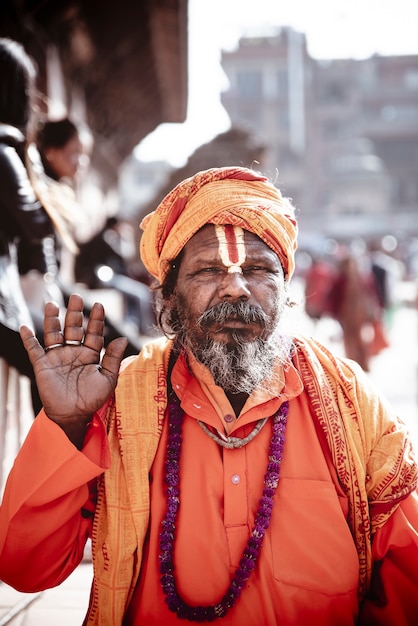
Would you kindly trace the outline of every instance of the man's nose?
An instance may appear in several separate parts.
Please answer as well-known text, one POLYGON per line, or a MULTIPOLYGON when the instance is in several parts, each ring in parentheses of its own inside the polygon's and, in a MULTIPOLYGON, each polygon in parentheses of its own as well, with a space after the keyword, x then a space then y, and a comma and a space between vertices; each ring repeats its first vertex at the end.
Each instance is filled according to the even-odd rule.
POLYGON ((229 299, 236 300, 234 299, 248 300, 251 295, 246 278, 241 272, 225 272, 222 278, 219 288, 219 297, 222 299, 229 299))

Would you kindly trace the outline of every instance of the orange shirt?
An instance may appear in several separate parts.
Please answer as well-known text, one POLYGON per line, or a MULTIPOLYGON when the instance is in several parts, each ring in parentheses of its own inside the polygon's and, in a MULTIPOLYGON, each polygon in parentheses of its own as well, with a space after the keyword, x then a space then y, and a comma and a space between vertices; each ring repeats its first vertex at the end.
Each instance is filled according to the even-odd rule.
MULTIPOLYGON (((197 419, 239 437, 248 436, 259 417, 271 416, 285 398, 291 398, 283 459, 274 510, 257 565, 235 606, 222 620, 223 625, 267 626, 288 623, 312 625, 313 615, 318 615, 320 626, 354 624, 357 613, 358 556, 343 512, 346 508, 342 494, 337 493, 317 437, 299 376, 293 368, 288 371, 280 399, 257 398, 261 404, 247 403, 237 421, 226 395, 209 380, 203 387, 178 361, 171 377, 185 413, 181 462, 180 507, 175 542, 176 578, 180 594, 189 605, 214 604, 223 596, 237 567, 254 524, 254 517, 262 491, 271 434, 271 419, 250 444, 242 448, 230 450, 219 446, 198 426, 197 419)), ((178 617, 167 609, 161 589, 158 558, 160 523, 166 508, 164 468, 168 428, 166 420, 151 477, 151 527, 138 587, 127 616, 126 624, 148 626, 178 624, 178 617)))

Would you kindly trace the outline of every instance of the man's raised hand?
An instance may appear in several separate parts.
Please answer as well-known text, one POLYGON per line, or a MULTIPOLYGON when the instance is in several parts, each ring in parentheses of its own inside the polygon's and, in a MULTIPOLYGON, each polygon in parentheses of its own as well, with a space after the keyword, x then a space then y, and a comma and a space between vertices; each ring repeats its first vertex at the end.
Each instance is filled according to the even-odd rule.
POLYGON ((128 340, 123 337, 113 340, 102 355, 104 340, 104 307, 98 303, 93 304, 86 328, 84 328, 83 299, 77 294, 71 294, 63 327, 59 315, 59 308, 54 302, 48 302, 45 307, 44 328, 45 350, 39 343, 32 330, 24 325, 21 329, 21 336, 33 367, 39 392, 46 414, 66 431, 81 431, 97 409, 101 407, 111 395, 116 387, 119 369, 128 340))

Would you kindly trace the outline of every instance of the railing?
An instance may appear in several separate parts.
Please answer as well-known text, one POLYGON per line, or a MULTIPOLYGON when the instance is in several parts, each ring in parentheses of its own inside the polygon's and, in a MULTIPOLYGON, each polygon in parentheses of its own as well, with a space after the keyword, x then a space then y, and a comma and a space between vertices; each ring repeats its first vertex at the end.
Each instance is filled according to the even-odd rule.
POLYGON ((4 360, 0 357, 0 498, 3 492, 5 480, 15 457, 32 422, 34 417, 31 399, 29 379, 22 376, 4 360))

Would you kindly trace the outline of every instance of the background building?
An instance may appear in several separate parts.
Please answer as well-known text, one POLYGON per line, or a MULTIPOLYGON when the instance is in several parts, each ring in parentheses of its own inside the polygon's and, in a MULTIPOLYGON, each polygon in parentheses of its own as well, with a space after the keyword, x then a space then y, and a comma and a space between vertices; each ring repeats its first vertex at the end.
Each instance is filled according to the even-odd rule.
POLYGON ((222 95, 222 103, 230 116, 232 127, 242 127, 256 134, 267 147, 261 169, 275 180, 284 193, 292 198, 299 212, 302 237, 311 238, 314 231, 336 238, 371 237, 392 234, 400 239, 418 232, 418 56, 372 57, 362 60, 349 59, 322 61, 313 59, 307 51, 305 35, 284 27, 274 37, 242 38, 236 50, 222 53, 222 65, 231 86, 222 95))

